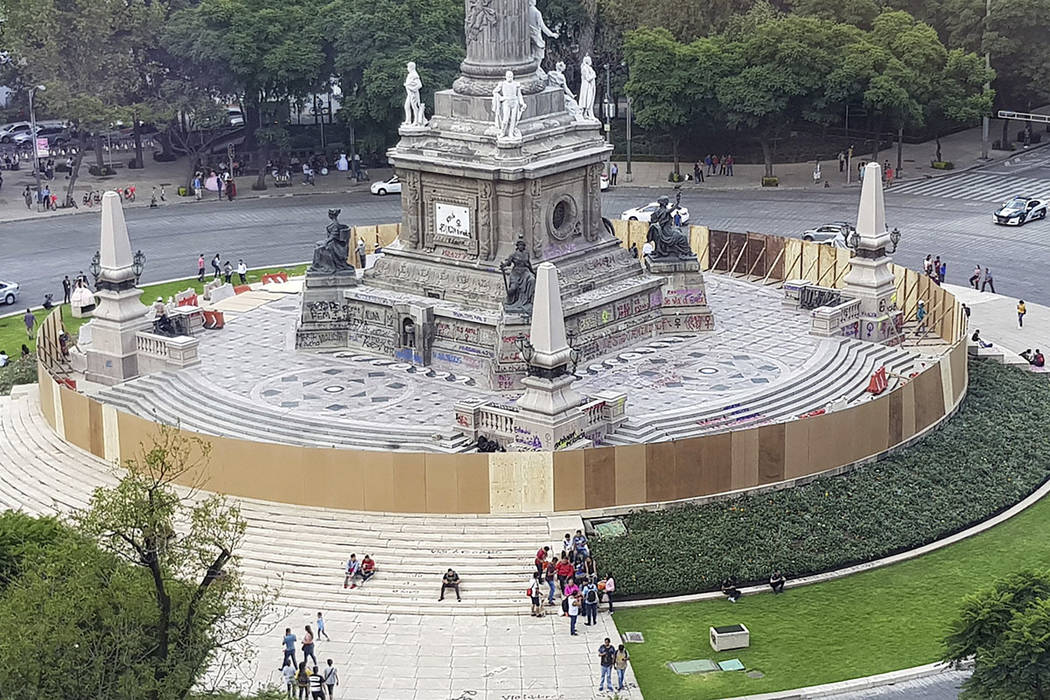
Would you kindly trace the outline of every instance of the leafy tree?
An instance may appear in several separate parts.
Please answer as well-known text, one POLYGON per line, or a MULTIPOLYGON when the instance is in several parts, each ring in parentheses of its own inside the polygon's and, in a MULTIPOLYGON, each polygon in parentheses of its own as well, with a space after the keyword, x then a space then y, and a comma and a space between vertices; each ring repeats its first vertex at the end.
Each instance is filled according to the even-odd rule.
POLYGON ((68 532, 55 518, 35 518, 18 511, 9 510, 0 513, 0 592, 13 581, 38 557, 48 548, 54 546, 61 540, 69 536, 68 532))
POLYGON ((957 664, 972 656, 975 662, 973 675, 964 682, 964 698, 1015 700, 1050 698, 1050 572, 1023 571, 998 580, 990 587, 965 598, 960 616, 954 621, 945 642, 945 661, 957 664))
POLYGON ((405 65, 409 61, 415 61, 424 86, 421 97, 429 110, 433 108, 433 91, 451 88, 464 55, 463 38, 464 6, 462 0, 334 0, 327 11, 331 28, 334 63, 344 96, 344 107, 338 115, 358 133, 364 151, 382 152, 396 137, 396 130, 402 119, 405 65))
MULTIPOLYGON (((71 200, 90 133, 109 128, 118 120, 134 121, 153 114, 143 90, 152 73, 142 61, 155 38, 168 1, 138 0, 6 0, 2 9, 5 17, 4 38, 15 65, 19 84, 25 88, 43 83, 47 89, 36 96, 41 109, 74 123, 81 136, 75 164, 67 187, 66 204, 71 200)), ((102 166, 101 138, 95 135, 96 162, 102 166)))
POLYGON ((289 98, 306 95, 326 82, 331 71, 321 19, 325 16, 322 0, 201 0, 200 4, 175 13, 164 37, 165 48, 177 59, 191 62, 195 76, 217 94, 237 94, 243 97, 248 148, 255 148, 260 173, 253 189, 265 189, 265 164, 275 146, 286 138, 277 107, 289 98))
POLYGON ((875 19, 881 12, 880 4, 874 0, 797 0, 793 5, 793 13, 812 16, 838 23, 850 24, 866 30, 871 28, 875 19))
POLYGON ((643 3, 636 0, 604 0, 603 9, 612 22, 628 31, 638 28, 665 28, 679 41, 688 42, 721 31, 734 16, 746 12, 755 4, 754 0, 716 0, 712 2, 692 2, 684 3, 677 0, 647 0, 643 3))
POLYGON ((994 78, 994 71, 986 67, 983 58, 959 49, 954 49, 949 52, 943 68, 938 75, 927 107, 928 119, 933 124, 936 141, 936 160, 941 161, 941 147, 940 138, 950 125, 959 123, 966 124, 975 123, 992 109, 995 92, 983 86, 994 78))
POLYGON ((149 639, 148 652, 139 660, 149 671, 134 670, 141 696, 153 700, 184 697, 219 652, 243 658, 251 653, 245 639, 269 611, 274 591, 249 592, 242 584, 234 559, 247 527, 237 508, 218 496, 205 497, 192 489, 188 492, 175 486, 175 482, 199 482, 199 469, 207 459, 211 447, 199 439, 188 440, 173 428, 161 427, 152 444, 143 447, 139 456, 125 464, 126 473, 116 486, 95 489, 89 508, 75 517, 76 529, 98 542, 101 548, 145 575, 153 622, 143 629, 149 639))
POLYGON ((820 124, 833 106, 827 78, 841 62, 846 47, 856 43, 863 34, 858 28, 812 17, 778 15, 771 18, 762 17, 752 30, 727 33, 723 51, 726 61, 716 83, 715 93, 729 127, 748 130, 762 145, 766 177, 773 177, 774 144, 798 118, 820 124))
POLYGON ((630 72, 626 88, 634 103, 634 119, 643 127, 666 133, 671 139, 675 176, 680 173, 678 145, 701 113, 703 94, 711 92, 711 83, 704 77, 717 74, 713 67, 706 73, 700 68, 708 63, 703 57, 712 58, 718 53, 712 41, 702 40, 688 46, 677 41, 668 29, 640 29, 627 34, 624 49, 630 72))

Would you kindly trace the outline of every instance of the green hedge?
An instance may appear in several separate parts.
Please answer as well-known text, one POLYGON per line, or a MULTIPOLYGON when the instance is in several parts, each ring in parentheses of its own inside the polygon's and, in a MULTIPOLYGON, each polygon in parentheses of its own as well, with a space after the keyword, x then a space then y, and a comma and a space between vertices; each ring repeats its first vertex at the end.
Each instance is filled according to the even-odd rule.
POLYGON ((669 595, 714 590, 725 576, 733 575, 743 584, 765 581, 772 570, 781 569, 787 577, 798 577, 874 559, 929 543, 983 520, 1023 499, 1050 476, 1050 436, 1045 419, 1050 413, 1050 385, 1042 377, 989 361, 971 361, 969 394, 956 415, 917 444, 842 476, 820 478, 806 485, 768 493, 658 511, 635 511, 624 518, 628 533, 619 537, 592 541, 600 570, 615 575, 621 595, 669 595))

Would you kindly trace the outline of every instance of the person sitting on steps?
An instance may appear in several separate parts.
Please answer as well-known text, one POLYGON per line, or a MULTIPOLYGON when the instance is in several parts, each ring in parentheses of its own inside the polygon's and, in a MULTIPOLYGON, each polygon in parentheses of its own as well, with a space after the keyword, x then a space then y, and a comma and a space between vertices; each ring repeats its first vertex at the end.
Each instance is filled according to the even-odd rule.
POLYGON ((452 588, 455 592, 457 596, 457 601, 461 602, 460 587, 459 589, 460 579, 458 574, 450 567, 443 576, 439 601, 443 601, 446 588, 452 588))
POLYGON ((736 586, 735 580, 731 577, 727 577, 721 584, 721 592, 728 597, 729 602, 734 603, 738 601, 742 594, 736 586))

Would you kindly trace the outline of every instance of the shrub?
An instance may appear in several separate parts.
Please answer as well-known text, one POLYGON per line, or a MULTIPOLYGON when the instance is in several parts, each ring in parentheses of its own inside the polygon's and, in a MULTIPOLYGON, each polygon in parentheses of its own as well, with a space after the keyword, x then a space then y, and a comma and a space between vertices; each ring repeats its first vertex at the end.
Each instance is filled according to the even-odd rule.
POLYGON ((10 394, 12 387, 16 385, 36 383, 37 379, 36 361, 31 359, 27 361, 19 359, 13 361, 8 365, 0 369, 0 396, 5 396, 10 394))
POLYGON ((947 161, 931 161, 931 167, 935 169, 944 170, 950 170, 954 168, 954 163, 947 161))
POLYGON ((971 361, 969 391, 957 415, 916 444, 841 476, 819 478, 806 485, 766 493, 741 496, 702 505, 689 505, 661 511, 635 511, 624 517, 628 534, 612 539, 594 538, 594 552, 602 571, 614 574, 622 595, 668 595, 714 590, 722 578, 732 574, 742 583, 764 582, 773 570, 780 569, 789 577, 798 577, 868 561, 926 544, 980 522, 1020 501, 1050 476, 1050 437, 1042 418, 1050 411, 1050 385, 1027 372, 988 361, 971 361))
POLYGON ((761 182, 761 186, 766 187, 778 187, 779 183, 779 179, 776 177, 769 177, 763 176, 761 182))
POLYGON ((89 168, 89 174, 93 176, 110 176, 116 174, 113 168, 109 166, 90 165, 89 168))
POLYGON ((683 174, 671 171, 668 176, 668 181, 676 183, 680 182, 684 182, 686 178, 683 174))

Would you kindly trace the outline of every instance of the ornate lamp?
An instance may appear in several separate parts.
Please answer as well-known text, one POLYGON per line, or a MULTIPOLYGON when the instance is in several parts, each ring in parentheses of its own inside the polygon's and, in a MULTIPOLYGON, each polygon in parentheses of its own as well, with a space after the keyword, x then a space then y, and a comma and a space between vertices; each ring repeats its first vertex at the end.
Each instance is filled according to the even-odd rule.
POLYGON ((527 338, 524 334, 519 334, 516 339, 516 344, 519 350, 521 356, 527 364, 529 364, 534 352, 534 348, 527 338))
POLYGON ((848 239, 847 244, 850 249, 856 250, 859 248, 861 237, 859 233, 855 230, 853 230, 848 239))
POLYGON ((134 255, 132 268, 135 276, 136 284, 137 284, 143 271, 146 257, 144 253, 139 249, 134 255))
POLYGON ((896 250, 901 239, 902 235, 898 228, 895 227, 890 233, 890 240, 892 245, 892 249, 888 252, 894 253, 896 250))
POLYGON ((89 270, 97 284, 97 282, 101 272, 100 256, 100 252, 96 251, 90 263, 89 270))

